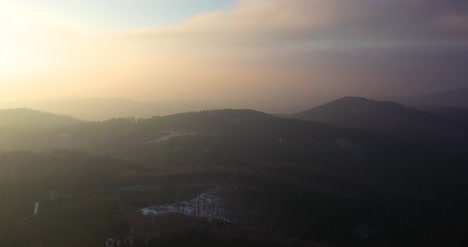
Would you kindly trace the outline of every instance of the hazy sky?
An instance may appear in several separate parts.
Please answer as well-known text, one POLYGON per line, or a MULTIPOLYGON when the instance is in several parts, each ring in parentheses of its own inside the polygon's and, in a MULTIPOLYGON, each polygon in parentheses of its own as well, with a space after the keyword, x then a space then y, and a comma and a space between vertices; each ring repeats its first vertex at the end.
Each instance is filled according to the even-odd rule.
POLYGON ((0 0, 0 98, 7 100, 57 99, 71 97, 108 97, 157 102, 200 102, 233 107, 246 107, 272 112, 294 111, 319 102, 347 95, 386 97, 424 93, 468 86, 468 1, 460 0, 98 0, 0 0))

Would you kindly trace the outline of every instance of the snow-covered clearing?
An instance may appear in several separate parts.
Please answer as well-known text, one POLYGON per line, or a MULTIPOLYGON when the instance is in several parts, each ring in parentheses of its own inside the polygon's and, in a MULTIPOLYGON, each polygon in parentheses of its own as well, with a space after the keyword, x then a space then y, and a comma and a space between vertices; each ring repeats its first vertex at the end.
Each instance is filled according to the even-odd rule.
POLYGON ((223 209, 220 198, 216 190, 211 190, 207 192, 199 194, 197 197, 191 200, 183 201, 171 204, 150 207, 142 209, 141 210, 142 213, 147 216, 154 215, 162 215, 174 213, 198 217, 210 220, 219 220, 227 222, 234 222, 234 220, 226 216, 226 210, 223 209))

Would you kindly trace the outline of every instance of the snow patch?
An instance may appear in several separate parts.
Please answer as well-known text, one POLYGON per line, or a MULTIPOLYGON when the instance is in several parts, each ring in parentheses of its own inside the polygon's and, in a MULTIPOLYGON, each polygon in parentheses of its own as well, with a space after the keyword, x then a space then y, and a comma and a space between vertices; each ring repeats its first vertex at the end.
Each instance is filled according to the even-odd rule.
POLYGON ((66 193, 60 193, 55 191, 51 191, 44 194, 44 195, 50 199, 52 201, 56 201, 60 199, 67 198, 69 198, 73 195, 66 193))
POLYGON ((116 241, 112 238, 108 238, 105 243, 105 246, 108 247, 112 247, 116 246, 116 241))
POLYGON ((161 137, 147 142, 148 143, 158 143, 166 141, 179 137, 190 135, 194 135, 198 132, 190 132, 183 130, 165 130, 160 132, 167 134, 161 137))
POLYGON ((122 187, 121 186, 120 191, 134 191, 141 192, 148 191, 152 191, 161 189, 161 186, 159 185, 133 185, 135 186, 130 186, 122 187))
POLYGON ((34 204, 33 215, 34 216, 38 214, 39 212, 40 201, 36 201, 34 204))
POLYGON ((336 139, 335 141, 335 145, 339 148, 345 150, 349 152, 354 156, 355 164, 358 167, 360 167, 363 159, 364 157, 363 152, 364 148, 358 144, 354 143, 351 141, 344 139, 336 139))
POLYGON ((52 191, 48 193, 48 197, 49 197, 51 201, 53 201, 57 200, 58 196, 58 193, 54 191, 52 191))
POLYGON ((346 149, 350 151, 356 152, 360 152, 362 149, 363 148, 359 145, 350 141, 343 139, 336 139, 335 142, 336 145, 341 148, 346 149))
POLYGON ((197 197, 191 200, 183 201, 171 204, 162 205, 145 208, 140 210, 145 216, 156 215, 174 214, 172 213, 180 214, 198 217, 210 220, 218 220, 226 222, 234 222, 235 220, 230 218, 226 216, 226 210, 222 209, 221 202, 219 195, 217 195, 216 190, 211 190, 207 192, 199 194, 197 197))

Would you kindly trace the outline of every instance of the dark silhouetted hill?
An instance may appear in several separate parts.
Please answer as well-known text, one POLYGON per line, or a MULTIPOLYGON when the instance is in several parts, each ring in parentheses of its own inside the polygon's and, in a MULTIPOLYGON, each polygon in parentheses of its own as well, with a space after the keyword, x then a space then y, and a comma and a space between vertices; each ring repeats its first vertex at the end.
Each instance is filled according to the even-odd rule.
POLYGON ((292 115, 293 118, 317 122, 341 127, 358 129, 388 134, 405 139, 421 141, 445 142, 462 141, 466 135, 466 129, 465 129, 442 116, 436 115, 413 108, 408 107, 394 102, 377 101, 358 97, 345 97, 318 107, 292 115))

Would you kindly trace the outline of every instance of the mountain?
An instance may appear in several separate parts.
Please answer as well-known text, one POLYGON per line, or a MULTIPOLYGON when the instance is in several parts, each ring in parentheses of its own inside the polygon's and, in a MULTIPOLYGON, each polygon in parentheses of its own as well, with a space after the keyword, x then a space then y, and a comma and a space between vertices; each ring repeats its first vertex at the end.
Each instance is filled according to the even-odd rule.
POLYGON ((358 129, 387 134, 408 140, 440 142, 460 142, 465 140, 467 129, 462 127, 443 117, 393 102, 378 101, 357 97, 345 97, 315 108, 295 114, 291 117, 298 119, 312 121, 341 127, 358 129))
POLYGON ((417 107, 432 107, 436 106, 441 107, 468 107, 468 88, 459 89, 445 92, 431 94, 420 96, 404 98, 396 99, 396 101, 400 102, 406 105, 417 107))
POLYGON ((183 112, 214 108, 211 105, 198 103, 188 104, 161 103, 149 102, 143 102, 117 98, 73 98, 69 99, 46 100, 38 101, 12 102, 2 102, 2 104, 11 107, 26 107, 36 109, 43 111, 64 114, 72 116, 89 121, 101 121, 114 118, 125 117, 148 118, 153 116, 173 114, 183 112))
POLYGON ((194 164, 212 163, 217 165, 236 163, 276 163, 288 162, 292 159, 304 164, 324 159, 322 155, 329 152, 329 162, 350 162, 350 166, 362 166, 366 159, 360 161, 360 151, 365 145, 367 149, 380 148, 368 153, 386 153, 389 146, 400 146, 385 137, 354 130, 349 130, 312 122, 300 121, 289 119, 277 118, 267 114, 250 110, 218 110, 186 113, 137 120, 130 118, 116 119, 100 122, 84 122, 80 124, 57 127, 38 131, 28 129, 13 131, 0 129, 0 137, 3 141, 0 147, 0 151, 29 150, 41 151, 66 150, 75 150, 102 155, 107 155, 152 167, 160 167, 186 165, 188 161, 194 164), (343 157, 334 154, 337 147, 348 147, 351 151, 343 157))
POLYGON ((69 125, 80 123, 81 121, 72 117, 61 115, 53 114, 45 112, 24 108, 19 108, 17 109, 6 109, 0 110, 0 128, 50 128, 69 125))
POLYGON ((254 110, 216 110, 184 113, 146 119, 125 118, 40 129, 0 130, 4 142, 0 144, 0 160, 0 207, 0 227, 8 234, 0 235, 0 242, 8 246, 32 246, 39 240, 45 246, 78 246, 112 246, 116 241, 136 241, 138 246, 403 246, 439 246, 443 243, 455 246, 465 238, 468 222, 466 212, 467 171, 464 160, 442 154, 437 150, 376 133, 338 127, 302 120, 279 118, 254 110))

